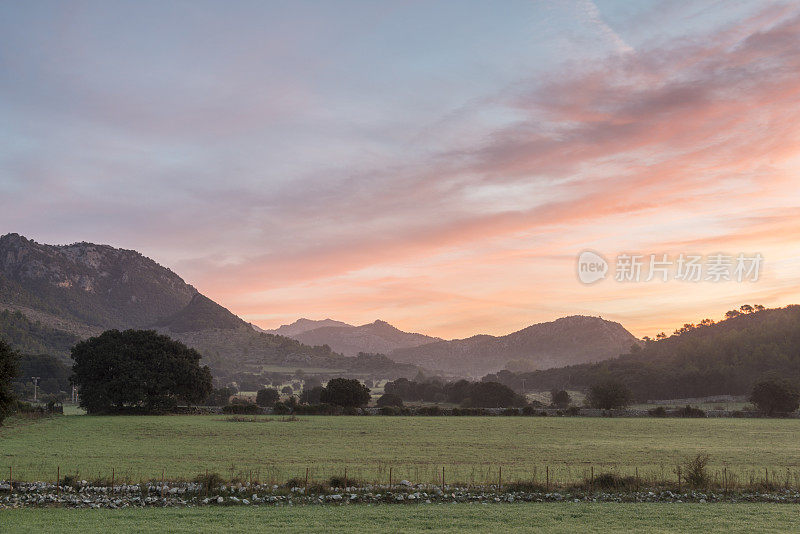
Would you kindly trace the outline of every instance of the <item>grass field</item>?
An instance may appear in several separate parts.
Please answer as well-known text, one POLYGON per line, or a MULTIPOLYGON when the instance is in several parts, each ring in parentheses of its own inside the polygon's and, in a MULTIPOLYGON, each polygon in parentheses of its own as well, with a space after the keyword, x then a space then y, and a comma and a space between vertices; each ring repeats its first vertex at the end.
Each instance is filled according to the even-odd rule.
POLYGON ((597 532, 646 532, 653 533, 676 532, 791 532, 800 528, 796 507, 789 505, 761 504, 598 504, 553 503, 549 504, 504 504, 482 505, 475 504, 301 507, 287 508, 219 508, 98 510, 32 509, 0 511, 3 532, 37 533, 44 532, 164 532, 168 524, 169 532, 260 532, 275 531, 291 533, 320 532, 512 532, 592 533, 597 532))
POLYGON ((367 482, 386 482, 390 466, 395 480, 436 482, 442 466, 446 467, 448 481, 479 484, 496 482, 498 469, 502 465, 504 480, 544 480, 545 466, 549 467, 551 482, 566 483, 583 479, 592 465, 598 473, 612 470, 624 475, 638 471, 643 478, 673 480, 675 465, 702 451, 711 456, 711 474, 718 474, 724 466, 741 483, 762 479, 767 467, 772 480, 789 478, 793 487, 800 482, 800 419, 710 419, 463 417, 347 417, 306 416, 293 421, 262 417, 255 422, 231 422, 227 416, 124 416, 110 417, 64 416, 34 421, 10 419, 0 430, 0 470, 13 466, 16 480, 53 480, 57 469, 89 480, 109 477, 113 467, 119 480, 138 481, 160 478, 163 472, 168 479, 191 479, 209 469, 228 479, 252 477, 262 482, 282 483, 292 477, 304 476, 306 467, 310 468, 311 479, 324 480, 348 467, 348 477, 367 482))

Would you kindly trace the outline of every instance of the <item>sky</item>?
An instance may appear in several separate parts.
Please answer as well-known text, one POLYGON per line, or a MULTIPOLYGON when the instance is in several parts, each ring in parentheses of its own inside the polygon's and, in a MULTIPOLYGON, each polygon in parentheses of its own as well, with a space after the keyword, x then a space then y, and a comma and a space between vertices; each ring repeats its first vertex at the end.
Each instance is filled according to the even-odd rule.
POLYGON ((797 2, 434 1, 172 1, 20 2, 0 0, 0 234, 15 232, 45 244, 85 241, 135 249, 175 271, 205 294, 260 327, 273 328, 302 317, 362 324, 381 318, 404 330, 449 338, 508 333, 532 324, 578 313, 618 321, 638 336, 653 335, 708 317, 716 319, 744 303, 780 306, 800 302, 800 8, 797 2), (763 258, 758 273, 742 280, 675 280, 679 255, 701 255, 704 268, 719 254, 763 258), (578 277, 578 255, 588 249, 608 260, 607 278, 586 285, 578 277), (642 280, 617 280, 623 254, 643 256, 642 280), (668 278, 645 281, 651 253, 673 262, 668 278))

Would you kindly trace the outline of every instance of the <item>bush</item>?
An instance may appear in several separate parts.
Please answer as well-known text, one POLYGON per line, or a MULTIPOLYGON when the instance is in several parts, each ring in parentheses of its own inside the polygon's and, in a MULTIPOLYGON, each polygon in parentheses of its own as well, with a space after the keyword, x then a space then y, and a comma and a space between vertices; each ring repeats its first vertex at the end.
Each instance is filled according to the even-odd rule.
POLYGON ((565 414, 568 416, 579 416, 580 414, 580 408, 576 406, 570 406, 570 407, 566 409, 565 414))
POLYGON ((667 413, 665 408, 663 406, 659 406, 655 408, 653 408, 648 410, 648 415, 655 417, 662 418, 667 417, 667 413))
POLYGON ((277 390, 273 388, 262 388, 257 392, 256 399, 256 405, 263 407, 271 407, 281 398, 277 390))
POLYGON ((551 391, 551 404, 555 407, 563 409, 567 408, 570 404, 572 400, 570 396, 567 391, 555 389, 551 391))
POLYGON ((517 416, 521 415, 520 411, 518 409, 514 408, 506 408, 502 410, 501 415, 504 416, 517 416))
POLYGON ((415 414, 421 416, 439 416, 444 414, 439 406, 425 406, 417 408, 417 409, 415 414))
POLYGON ((382 395, 376 402, 377 407, 387 407, 391 406, 398 407, 403 407, 403 400, 399 396, 389 393, 382 395))
POLYGON ((753 386, 749 400, 763 413, 769 416, 791 413, 797 410, 800 405, 800 393, 796 387, 791 383, 784 379, 778 378, 772 378, 760 381, 753 386))
POLYGON ((709 461, 709 456, 700 452, 695 457, 684 464, 683 477, 687 484, 693 488, 702 488, 707 486, 709 482, 709 477, 706 468, 709 461))
POLYGON ((602 490, 614 490, 629 489, 636 486, 636 479, 633 477, 623 477, 613 473, 602 473, 595 476, 593 481, 590 479, 586 479, 583 485, 593 487, 602 490))
POLYGON ((209 493, 214 492, 225 482, 220 475, 216 473, 208 473, 199 475, 195 478, 195 482, 199 483, 202 487, 204 493, 208 494, 209 493))
POLYGON ((284 403, 279 401, 274 404, 273 408, 273 412, 280 415, 285 414, 291 413, 292 408, 288 406, 284 403))
POLYGON ((235 404, 230 404, 222 408, 222 412, 225 414, 246 415, 255 415, 263 413, 262 409, 257 405, 252 403, 245 403, 241 404, 237 403, 235 404))

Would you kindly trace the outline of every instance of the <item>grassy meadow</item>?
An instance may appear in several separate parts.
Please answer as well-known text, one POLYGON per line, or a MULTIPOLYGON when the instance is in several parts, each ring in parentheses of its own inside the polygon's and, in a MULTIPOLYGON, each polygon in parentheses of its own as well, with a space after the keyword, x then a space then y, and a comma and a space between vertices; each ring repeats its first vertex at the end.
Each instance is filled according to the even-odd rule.
POLYGON ((301 507, 259 508, 157 508, 114 510, 34 509, 0 511, 0 519, 9 532, 163 532, 167 524, 170 532, 219 532, 278 531, 288 533, 323 532, 469 532, 546 532, 550 533, 639 532, 655 533, 692 531, 710 533, 790 532, 800 527, 796 508, 790 505, 741 503, 735 504, 697 504, 539 503, 533 504, 471 504, 301 507))
POLYGON ((311 480, 325 480, 348 469, 349 479, 386 483, 390 466, 395 481, 437 482, 444 466, 447 482, 482 484, 496 482, 501 466, 504 481, 527 480, 543 482, 548 468, 551 483, 569 483, 583 479, 592 465, 597 473, 613 471, 622 475, 632 475, 636 469, 643 479, 674 481, 676 465, 701 452, 710 455, 709 471, 716 477, 726 467, 729 479, 743 483, 768 477, 795 486, 800 483, 800 419, 698 419, 608 418, 303 416, 296 419, 264 416, 257 417, 207 416, 80 416, 75 415, 32 420, 10 419, 0 430, 0 475, 4 479, 11 465, 16 480, 53 480, 57 471, 88 480, 109 478, 113 467, 117 480, 136 482, 151 479, 192 479, 207 470, 229 479, 282 483, 293 477, 303 477, 308 466, 311 480))

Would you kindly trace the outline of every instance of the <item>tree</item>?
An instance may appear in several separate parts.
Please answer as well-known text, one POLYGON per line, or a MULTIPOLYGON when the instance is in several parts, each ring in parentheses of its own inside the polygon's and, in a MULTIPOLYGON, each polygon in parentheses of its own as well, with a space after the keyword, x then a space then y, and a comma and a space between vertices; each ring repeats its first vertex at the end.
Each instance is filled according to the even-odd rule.
POLYGON ((14 402, 14 397, 11 385, 12 380, 17 373, 18 354, 0 337, 0 426, 6 415, 10 412, 14 402))
POLYGON ((281 398, 277 390, 273 388, 262 388, 257 392, 256 399, 256 404, 261 407, 271 407, 281 398))
POLYGON ((212 377, 208 367, 198 365, 201 357, 197 351, 152 330, 110 330, 77 344, 72 348, 73 370, 73 381, 80 389, 80 403, 90 414, 107 413, 130 410, 156 413, 168 411, 176 406, 179 399, 190 404, 203 402, 212 391, 212 377))
POLYGON ((572 400, 568 392, 564 390, 559 390, 555 389, 551 391, 551 404, 561 409, 567 408, 571 404, 572 400))
POLYGON ((608 410, 628 407, 632 399, 632 394, 629 388, 620 382, 612 381, 596 384, 591 387, 587 396, 587 401, 590 406, 599 409, 608 410))
POLYGON ((392 394, 388 393, 383 395, 376 401, 376 406, 381 407, 390 406, 403 407, 403 401, 399 396, 392 394))
POLYGON ((370 390, 356 379, 334 378, 328 382, 321 395, 321 402, 336 405, 347 407, 359 407, 367 404, 370 399, 370 390))
POLYGON ((495 382, 478 382, 470 384, 469 393, 469 397, 462 401, 463 405, 469 407, 498 408, 522 406, 526 404, 524 397, 515 393, 512 389, 505 385, 495 382))
POLYGON ((300 396, 300 402, 308 404, 320 404, 322 395, 324 389, 321 385, 317 385, 310 388, 304 388, 300 396))
POLYGON ((787 414, 796 411, 800 405, 800 393, 794 385, 784 379, 776 378, 769 378, 758 382, 753 386, 749 400, 761 411, 769 416, 777 414, 787 414))

